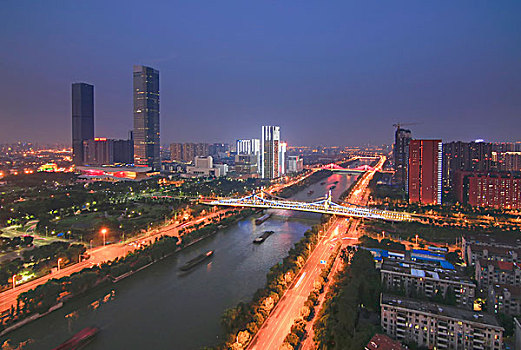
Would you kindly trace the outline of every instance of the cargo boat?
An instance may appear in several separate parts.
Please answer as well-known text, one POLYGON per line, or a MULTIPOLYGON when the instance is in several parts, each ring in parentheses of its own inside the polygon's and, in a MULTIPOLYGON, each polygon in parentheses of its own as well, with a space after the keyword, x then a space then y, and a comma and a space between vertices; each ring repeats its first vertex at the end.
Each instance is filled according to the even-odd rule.
POLYGON ((99 331, 99 328, 95 327, 86 327, 78 332, 73 336, 59 346, 52 350, 73 350, 80 349, 90 343, 99 331))
POLYGON ((202 262, 209 258, 213 255, 214 251, 208 251, 208 252, 201 254, 194 258, 190 260, 178 269, 182 271, 187 271, 202 262))
POLYGON ((271 214, 266 214, 261 217, 256 219, 255 222, 256 225, 260 225, 261 224, 267 220, 271 217, 271 214))
POLYGON ((263 243, 266 239, 268 237, 275 232, 273 231, 264 231, 264 233, 260 236, 253 240, 253 243, 258 244, 263 243))

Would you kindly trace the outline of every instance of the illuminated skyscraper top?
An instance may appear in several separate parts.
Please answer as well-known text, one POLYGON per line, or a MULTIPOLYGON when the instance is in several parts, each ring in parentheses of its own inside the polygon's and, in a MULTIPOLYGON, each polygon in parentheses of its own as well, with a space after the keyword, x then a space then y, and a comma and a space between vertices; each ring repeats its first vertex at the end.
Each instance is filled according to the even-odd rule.
POLYGON ((134 164, 137 166, 147 166, 151 167, 155 170, 160 170, 160 143, 159 78, 159 72, 152 68, 144 66, 134 66, 133 73, 134 130, 134 164))
POLYGON ((72 135, 73 157, 73 164, 80 165, 83 163, 83 141, 86 140, 94 139, 94 86, 86 83, 72 83, 72 135))

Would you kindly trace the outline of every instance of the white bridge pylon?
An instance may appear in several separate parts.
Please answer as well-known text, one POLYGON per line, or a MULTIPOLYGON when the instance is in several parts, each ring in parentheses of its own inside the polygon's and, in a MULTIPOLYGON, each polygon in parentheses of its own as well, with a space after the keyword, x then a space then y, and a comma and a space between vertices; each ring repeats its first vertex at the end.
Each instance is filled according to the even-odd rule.
MULTIPOLYGON (((260 192, 259 194, 255 193, 245 197, 237 198, 220 199, 202 203, 209 205, 218 206, 247 207, 269 209, 274 209, 291 210, 343 216, 386 220, 393 221, 408 221, 412 220, 411 215, 407 213, 396 212, 352 205, 343 206, 332 201, 330 191, 325 198, 312 202, 293 201, 284 199, 270 199, 264 198, 264 192, 260 192)), ((273 195, 269 194, 268 195, 273 197, 273 195)))

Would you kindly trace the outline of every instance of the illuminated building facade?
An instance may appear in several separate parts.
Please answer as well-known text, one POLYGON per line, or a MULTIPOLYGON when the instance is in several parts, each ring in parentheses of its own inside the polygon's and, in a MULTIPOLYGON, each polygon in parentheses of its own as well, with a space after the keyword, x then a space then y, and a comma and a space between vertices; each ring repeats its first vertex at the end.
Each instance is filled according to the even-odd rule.
POLYGON ((124 180, 138 181, 145 180, 159 173, 153 172, 150 167, 108 167, 102 166, 98 167, 84 166, 80 166, 76 168, 81 172, 80 179, 94 181, 107 181, 111 182, 116 181, 126 181, 124 180))
POLYGON ((134 130, 133 134, 134 140, 134 164, 137 166, 146 166, 151 167, 155 170, 160 170, 160 120, 159 79, 159 72, 152 68, 144 66, 134 66, 133 77, 134 122, 134 130))
POLYGON ((409 144, 409 158, 408 181, 408 186, 409 202, 413 203, 432 204, 441 204, 442 200, 442 144, 441 140, 411 140, 409 144))
POLYGON ((303 160, 300 156, 296 155, 298 156, 289 156, 288 159, 288 172, 292 173, 301 171, 304 169, 303 164, 303 160))
POLYGON ((287 143, 285 142, 280 142, 279 145, 279 176, 281 176, 285 174, 286 172, 286 157, 287 143))
POLYGON ((83 140, 94 140, 94 86, 86 83, 72 83, 72 137, 73 159, 73 164, 77 165, 81 165, 83 160, 83 140))
POLYGON ((280 134, 280 126, 262 126, 261 155, 261 178, 267 178, 272 179, 280 176, 279 160, 280 134))
POLYGON ((521 173, 517 172, 458 172, 455 177, 454 184, 454 191, 457 199, 460 203, 480 207, 490 207, 498 209, 521 209, 521 173))

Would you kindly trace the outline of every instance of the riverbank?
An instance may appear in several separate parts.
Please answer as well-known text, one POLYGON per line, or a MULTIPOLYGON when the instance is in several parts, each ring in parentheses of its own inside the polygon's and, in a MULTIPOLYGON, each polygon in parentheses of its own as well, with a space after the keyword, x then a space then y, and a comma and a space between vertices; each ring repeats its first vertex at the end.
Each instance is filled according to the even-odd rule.
MULTIPOLYGON (((44 316, 57 309, 55 305, 69 301, 81 295, 86 291, 96 287, 104 280, 109 279, 112 283, 116 283, 141 271, 168 257, 185 249, 200 241, 217 233, 216 224, 211 223, 190 233, 190 236, 198 236, 194 240, 182 243, 179 247, 177 237, 165 236, 157 237, 153 243, 128 254, 123 258, 119 258, 105 263, 100 266, 95 266, 59 279, 52 279, 47 282, 19 295, 16 309, 12 311, 8 319, 2 319, 0 329, 3 328, 1 335, 4 335, 44 316)), ((219 223, 223 222, 228 225, 254 213, 252 209, 239 210, 230 217, 223 218, 219 223)))
MULTIPOLYGON (((275 263, 283 260, 293 246, 311 226, 318 223, 321 215, 289 211, 273 211, 274 216, 260 225, 255 225, 253 216, 230 224, 228 228, 220 228, 216 234, 192 244, 160 264, 153 264, 131 278, 126 278, 115 284, 109 284, 68 301, 64 307, 9 334, 9 341, 15 345, 32 339, 32 345, 28 345, 24 350, 52 348, 64 341, 76 332, 86 327, 94 325, 104 330, 89 347, 93 349, 117 349, 150 347, 156 349, 176 348, 181 349, 197 349, 209 345, 214 346, 221 342, 223 334, 219 321, 224 310, 236 305, 240 300, 250 300, 258 288, 264 286, 266 274, 275 263), (178 268, 185 262, 211 249, 217 252, 211 260, 186 274, 179 273, 178 268), (251 241, 268 229, 276 232, 261 245, 254 245, 251 241), (157 337, 159 331, 163 336, 157 337)), ((295 195, 294 200, 309 200, 308 191, 313 188, 316 196, 323 196, 330 184, 339 181, 337 188, 333 190, 332 195, 335 201, 343 190, 349 187, 355 177, 342 174, 333 174, 322 184, 318 183, 295 195)))

